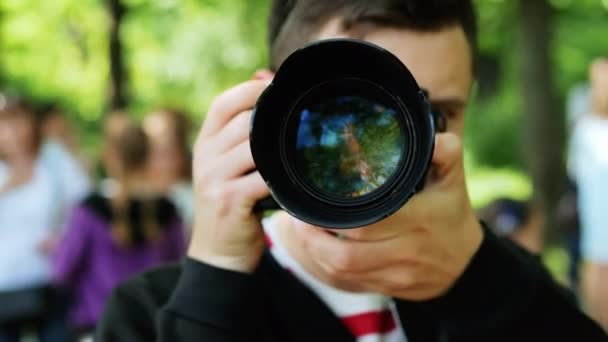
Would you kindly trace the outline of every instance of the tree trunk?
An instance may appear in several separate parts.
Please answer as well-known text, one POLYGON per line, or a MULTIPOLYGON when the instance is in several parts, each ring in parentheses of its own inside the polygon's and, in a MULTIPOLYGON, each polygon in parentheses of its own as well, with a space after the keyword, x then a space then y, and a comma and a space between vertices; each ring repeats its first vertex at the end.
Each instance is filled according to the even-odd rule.
POLYGON ((124 108, 128 104, 127 85, 128 77, 124 59, 124 51, 122 42, 120 38, 120 30, 123 19, 126 12, 126 8, 121 2, 121 0, 106 0, 107 5, 110 18, 109 47, 110 76, 109 87, 109 95, 108 104, 111 110, 119 110, 124 108))
POLYGON ((0 101, 2 100, 1 96, 3 95, 3 92, 5 84, 4 73, 4 64, 3 55, 2 51, 4 47, 3 34, 5 30, 3 29, 4 23, 5 14, 0 5, 0 101))
POLYGON ((563 155, 565 148, 565 126, 563 112, 563 107, 556 93, 552 76, 553 66, 552 59, 550 55, 553 36, 553 9, 547 0, 518 0, 518 13, 520 20, 520 67, 522 87, 523 118, 525 155, 529 172, 532 178, 535 203, 542 212, 544 219, 544 235, 546 242, 555 243, 559 237, 559 232, 555 212, 565 181, 565 166, 563 155))

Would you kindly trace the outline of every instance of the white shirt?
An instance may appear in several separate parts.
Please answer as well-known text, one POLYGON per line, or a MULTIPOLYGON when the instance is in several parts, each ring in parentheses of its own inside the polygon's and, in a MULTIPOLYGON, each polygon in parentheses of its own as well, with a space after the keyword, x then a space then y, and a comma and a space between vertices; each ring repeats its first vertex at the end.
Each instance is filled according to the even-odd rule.
POLYGON ((592 115, 587 115, 580 119, 575 128, 571 142, 570 159, 570 167, 578 187, 578 206, 582 230, 581 247, 582 253, 585 259, 597 262, 608 262, 608 202, 606 198, 608 191, 608 119, 592 115))
POLYGON ((175 205, 184 223, 187 232, 190 234, 194 223, 194 190, 191 183, 183 182, 174 185, 169 194, 169 197, 174 205, 175 205))
MULTIPOLYGON (((58 144, 51 142, 43 147, 34 167, 32 178, 27 183, 0 194, 0 292, 44 285, 50 281, 50 267, 48 256, 40 251, 40 246, 54 231, 61 228, 66 212, 89 191, 88 179, 76 161, 58 144)), ((8 166, 0 162, 0 185, 4 184, 9 176, 8 166)))
POLYGON ((305 270, 296 260, 291 257, 286 249, 282 245, 277 233, 277 215, 263 220, 263 224, 271 253, 280 265, 289 270, 305 285, 318 296, 355 336, 357 342, 408 342, 400 323, 392 299, 384 295, 372 293, 354 293, 341 290, 321 282, 305 270), (384 317, 379 322, 377 317, 384 317))

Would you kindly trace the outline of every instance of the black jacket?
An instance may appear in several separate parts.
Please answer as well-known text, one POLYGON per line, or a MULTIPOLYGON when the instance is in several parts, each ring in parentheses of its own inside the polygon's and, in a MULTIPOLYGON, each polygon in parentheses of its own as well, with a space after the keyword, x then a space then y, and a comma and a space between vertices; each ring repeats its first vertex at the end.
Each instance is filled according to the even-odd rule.
MULTIPOLYGON (((342 341, 354 341, 354 338, 318 297, 278 264, 267 250, 255 274, 247 275, 216 268, 187 258, 182 265, 174 265, 149 272, 131 280, 116 290, 106 308, 105 316, 98 326, 97 341, 210 341, 214 342, 237 341, 301 342, 342 341)), ((602 329, 580 311, 568 293, 553 281, 537 259, 506 241, 500 240, 486 231, 482 245, 465 272, 450 291, 439 299, 422 302, 396 301, 399 317, 410 342, 533 341, 608 341, 602 329)))

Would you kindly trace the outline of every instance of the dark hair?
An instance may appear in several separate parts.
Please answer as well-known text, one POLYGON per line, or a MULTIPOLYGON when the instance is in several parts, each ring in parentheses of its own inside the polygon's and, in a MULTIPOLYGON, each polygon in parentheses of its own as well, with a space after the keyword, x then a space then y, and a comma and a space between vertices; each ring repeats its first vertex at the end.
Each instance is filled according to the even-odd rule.
POLYGON ((118 205, 105 196, 98 193, 92 193, 83 201, 83 205, 92 211, 100 218, 109 223, 110 232, 112 239, 116 245, 127 248, 136 247, 151 242, 157 241, 162 238, 162 234, 170 228, 172 223, 180 219, 177 210, 168 198, 161 197, 139 198, 128 198, 125 202, 118 205))
POLYGON ((191 173, 192 166, 191 165, 191 154, 189 141, 192 130, 192 123, 190 117, 186 112, 174 109, 166 108, 152 112, 148 115, 152 116, 157 115, 163 117, 163 119, 168 120, 172 126, 171 133, 184 159, 184 163, 181 177, 182 177, 186 180, 190 180, 192 176, 191 173))
POLYGON ((147 135, 144 132, 140 125, 134 123, 130 123, 123 127, 120 133, 115 138, 114 142, 117 156, 124 170, 140 170, 144 168, 149 154, 149 143, 147 135))
POLYGON ((359 24, 367 23, 390 27, 406 28, 424 31, 435 31, 451 25, 461 25, 468 40, 475 60, 477 53, 477 23, 474 5, 472 0, 324 0, 273 0, 269 20, 269 44, 271 60, 271 67, 274 71, 291 52, 310 42, 312 36, 332 17, 341 17, 344 29, 350 29, 359 24))
POLYGON ((0 93, 0 117, 5 116, 16 116, 24 118, 30 121, 32 125, 34 139, 33 144, 36 153, 37 153, 43 141, 42 126, 42 118, 35 109, 33 105, 21 98, 13 98, 3 97, 0 93))
MULTIPOLYGON (((158 238, 161 230, 158 222, 154 219, 157 209, 157 202, 144 198, 119 197, 113 199, 111 228, 112 237, 118 245, 126 247, 136 245, 146 241, 153 241, 158 238)), ((149 140, 141 125, 128 120, 117 127, 111 142, 124 174, 143 170, 148 159, 149 151, 149 140)), ((133 194, 125 194, 130 196, 133 194)))
MULTIPOLYGON (((111 237, 118 246, 125 247, 134 247, 145 243, 158 241, 161 237, 164 230, 168 229, 170 223, 166 214, 167 206, 171 205, 169 200, 161 197, 153 198, 127 198, 125 203, 113 203, 110 225, 110 229, 111 237)), ((171 217, 177 217, 175 212, 171 217)))

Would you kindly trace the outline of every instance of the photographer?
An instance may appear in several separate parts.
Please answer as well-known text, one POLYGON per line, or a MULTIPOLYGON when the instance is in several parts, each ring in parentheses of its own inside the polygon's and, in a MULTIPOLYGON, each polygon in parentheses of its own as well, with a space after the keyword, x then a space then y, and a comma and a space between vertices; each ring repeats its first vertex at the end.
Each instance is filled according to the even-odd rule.
POLYGON ((255 167, 248 139, 251 110, 269 82, 260 80, 243 83, 218 96, 211 106, 194 150, 193 174, 196 196, 196 218, 189 256, 181 266, 149 272, 118 289, 107 306, 104 320, 98 330, 98 340, 225 341, 539 341, 554 340, 607 341, 602 331, 572 304, 533 256, 509 243, 499 240, 480 225, 471 206, 465 184, 461 143, 464 127, 464 111, 471 95, 476 44, 476 24, 472 1, 356 1, 274 1, 270 21, 270 54, 274 71, 295 50, 311 42, 334 37, 350 37, 376 44, 391 52, 409 68, 421 87, 429 91, 431 106, 447 116, 447 132, 436 134, 431 176, 424 189, 395 214, 370 226, 349 230, 327 230, 304 223, 282 212, 262 223, 252 208, 270 192, 259 173, 247 173, 255 167))

